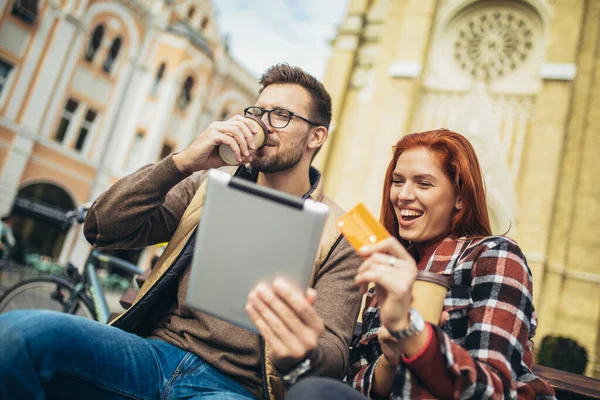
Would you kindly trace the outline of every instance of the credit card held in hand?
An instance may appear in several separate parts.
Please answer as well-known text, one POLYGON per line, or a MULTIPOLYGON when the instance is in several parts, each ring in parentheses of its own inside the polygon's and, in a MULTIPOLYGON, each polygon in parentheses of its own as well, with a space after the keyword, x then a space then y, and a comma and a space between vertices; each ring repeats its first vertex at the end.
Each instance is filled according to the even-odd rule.
POLYGON ((374 244, 389 237, 390 233, 385 228, 369 211, 363 203, 360 203, 349 211, 337 221, 337 226, 345 237, 357 252, 361 247, 374 244))

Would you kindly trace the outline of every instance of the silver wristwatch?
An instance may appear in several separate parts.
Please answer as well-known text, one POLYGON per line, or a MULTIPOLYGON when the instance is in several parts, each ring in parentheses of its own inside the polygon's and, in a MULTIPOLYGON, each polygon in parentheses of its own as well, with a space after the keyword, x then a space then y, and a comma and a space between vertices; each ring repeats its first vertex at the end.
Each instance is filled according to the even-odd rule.
POLYGON ((281 377, 281 378, 286 385, 291 385, 295 384, 299 377, 308 371, 311 367, 311 363, 309 357, 295 367, 289 372, 285 375, 281 377))
POLYGON ((410 317, 410 323, 408 327, 400 331, 388 330, 392 337, 396 339, 403 339, 414 336, 422 332, 425 327, 425 323, 422 317, 419 312, 415 308, 411 308, 409 313, 410 317))

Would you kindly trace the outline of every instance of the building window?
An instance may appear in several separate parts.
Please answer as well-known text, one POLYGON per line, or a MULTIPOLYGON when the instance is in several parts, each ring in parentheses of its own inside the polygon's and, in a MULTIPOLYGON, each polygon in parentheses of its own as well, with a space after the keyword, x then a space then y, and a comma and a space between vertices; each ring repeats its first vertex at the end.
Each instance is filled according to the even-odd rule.
POLYGON ((172 153, 174 148, 172 145, 165 143, 164 143, 161 149, 159 160, 161 160, 163 159, 172 153))
POLYGON ((100 23, 95 29, 89 41, 86 51, 85 56, 85 61, 92 62, 94 58, 96 53, 100 47, 103 38, 104 32, 104 26, 100 23))
POLYGON ((158 92, 159 86, 161 81, 163 78, 165 71, 166 67, 165 63, 162 63, 159 67, 156 74, 154 83, 152 88, 151 93, 154 97, 158 92))
POLYGON ((110 73, 112 69, 119 54, 120 49, 122 41, 121 37, 117 37, 113 42, 111 46, 110 50, 107 55, 103 68, 106 73, 110 73))
POLYGON ((29 24, 33 24, 36 20, 38 12, 38 0, 14 0, 11 14, 16 17, 29 24))
POLYGON ((203 33, 205 32, 208 26, 209 22, 209 18, 205 16, 202 20, 201 23, 201 29, 203 33))
POLYGON ((194 8, 196 7, 192 6, 188 9, 187 18, 189 20, 191 20, 195 14, 196 9, 194 8))
POLYGON ((177 106, 182 110, 186 109, 191 101, 191 94, 194 83, 194 79, 189 75, 185 80, 180 93, 177 100, 177 106))
POLYGON ((79 104, 75 99, 69 98, 66 103, 61 119, 59 126, 54 138, 58 143, 62 143, 66 135, 69 126, 73 118, 75 112, 79 104))
POLYGON ((229 112, 228 108, 224 108, 221 112, 220 119, 221 121, 225 121, 227 118, 229 114, 229 112))
POLYGON ((1 98, 5 88, 8 86, 8 82, 10 73, 12 71, 13 67, 12 65, 2 60, 0 60, 0 98, 1 98))
POLYGON ((78 137, 74 148, 78 151, 82 150, 85 144, 86 139, 88 138, 89 134, 93 127, 94 122, 97 117, 97 111, 91 109, 88 109, 84 120, 80 129, 78 137))

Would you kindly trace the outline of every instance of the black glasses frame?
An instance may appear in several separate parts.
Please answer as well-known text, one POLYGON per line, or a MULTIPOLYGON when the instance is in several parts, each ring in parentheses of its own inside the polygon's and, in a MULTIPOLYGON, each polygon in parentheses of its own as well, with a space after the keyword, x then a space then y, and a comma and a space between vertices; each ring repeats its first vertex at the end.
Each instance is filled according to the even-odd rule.
POLYGON ((250 106, 244 109, 244 115, 255 115, 249 112, 249 110, 256 109, 261 111, 260 115, 256 115, 256 116, 260 118, 267 112, 268 121, 270 125, 277 129, 282 129, 288 126, 292 118, 292 117, 296 117, 314 126, 321 126, 321 124, 316 123, 305 118, 295 113, 284 108, 279 107, 269 110, 261 107, 255 106, 250 106), (281 110, 288 112, 290 116, 287 122, 284 126, 278 127, 274 126, 271 120, 271 112, 281 110))

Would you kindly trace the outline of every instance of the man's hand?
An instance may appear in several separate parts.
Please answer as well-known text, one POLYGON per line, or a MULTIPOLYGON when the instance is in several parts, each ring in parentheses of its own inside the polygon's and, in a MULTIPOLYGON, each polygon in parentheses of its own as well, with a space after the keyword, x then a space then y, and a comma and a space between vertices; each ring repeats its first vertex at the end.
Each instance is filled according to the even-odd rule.
POLYGON ((273 363, 282 371, 287 371, 306 358, 317 346, 319 336, 324 332, 324 324, 313 306, 316 299, 316 291, 310 287, 304 296, 301 291, 293 287, 282 278, 276 278, 272 285, 261 283, 249 294, 246 311, 271 349, 270 357, 273 363))
POLYGON ((250 120, 240 115, 237 115, 224 122, 214 122, 185 149, 173 156, 173 160, 177 168, 181 171, 187 173, 192 173, 198 171, 221 167, 227 165, 221 158, 218 153, 218 147, 223 144, 229 146, 233 152, 239 164, 251 161, 250 153, 256 149, 254 143, 253 135, 256 134, 256 129, 250 120))

